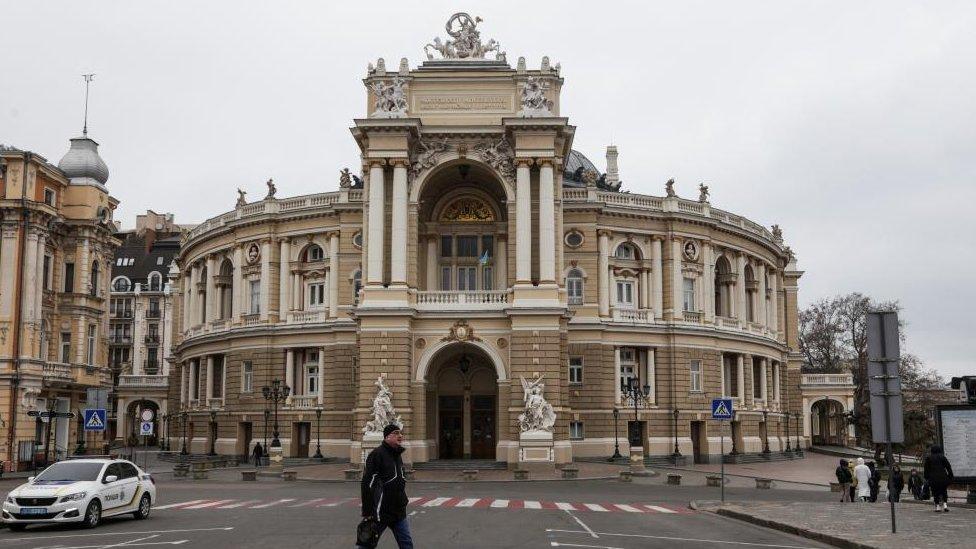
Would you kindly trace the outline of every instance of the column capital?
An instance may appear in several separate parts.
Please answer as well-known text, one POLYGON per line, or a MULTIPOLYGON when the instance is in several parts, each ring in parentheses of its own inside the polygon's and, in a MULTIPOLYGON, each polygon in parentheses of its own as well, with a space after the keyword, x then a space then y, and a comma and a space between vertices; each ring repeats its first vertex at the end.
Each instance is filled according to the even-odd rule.
POLYGON ((613 232, 612 230, 606 229, 598 229, 597 232, 598 237, 608 237, 612 236, 613 232))
POLYGON ((515 158, 514 161, 516 168, 525 167, 531 167, 534 162, 532 158, 519 157, 521 158, 515 158))
POLYGON ((409 168, 410 163, 407 158, 392 158, 387 161, 393 168, 401 167, 405 168, 409 168))
POLYGON ((337 238, 341 235, 339 230, 333 230, 335 231, 330 231, 326 232, 326 238, 337 238))
POLYGON ((377 167, 384 167, 388 164, 388 160, 384 158, 369 158, 371 159, 366 159, 364 163, 370 168, 377 167))
POLYGON ((540 168, 547 166, 552 167, 555 165, 554 158, 549 157, 536 158, 536 163, 540 168))

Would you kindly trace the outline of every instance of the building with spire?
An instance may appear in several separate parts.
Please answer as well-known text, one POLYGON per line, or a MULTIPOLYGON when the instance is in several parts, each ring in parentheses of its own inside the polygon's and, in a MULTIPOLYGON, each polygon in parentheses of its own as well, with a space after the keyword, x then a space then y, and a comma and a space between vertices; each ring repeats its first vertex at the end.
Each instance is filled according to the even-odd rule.
POLYGON ((99 433, 82 434, 82 409, 104 405, 111 379, 108 368, 108 294, 110 266, 119 243, 112 217, 118 201, 110 196, 106 187, 109 171, 98 152, 98 144, 85 133, 70 140, 70 148, 56 167, 39 154, 9 146, 0 146, 0 334, 0 459, 5 470, 24 470, 38 463, 75 453, 80 447, 101 449, 103 438, 99 433), (75 414, 50 421, 28 414, 47 410, 75 414))

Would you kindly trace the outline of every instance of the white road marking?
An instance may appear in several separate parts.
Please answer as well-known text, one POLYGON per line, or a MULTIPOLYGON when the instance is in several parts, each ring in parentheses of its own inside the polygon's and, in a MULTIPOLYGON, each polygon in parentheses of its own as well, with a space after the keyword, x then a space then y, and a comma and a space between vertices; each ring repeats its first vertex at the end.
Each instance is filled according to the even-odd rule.
POLYGON ((218 507, 218 509, 233 509, 261 502, 263 500, 245 500, 247 501, 242 501, 235 503, 218 507))
POLYGON ((447 497, 439 497, 427 502, 422 505, 424 507, 437 507, 448 501, 453 498, 447 497))
POLYGON ((192 500, 190 501, 170 504, 159 506, 153 506, 152 509, 155 510, 163 510, 167 509, 174 508, 186 505, 191 505, 207 501, 209 500, 192 500))
POLYGON ((495 508, 507 508, 509 503, 509 500, 505 499, 495 499, 490 505, 490 507, 495 508))
POLYGON ((234 529, 234 527, 217 527, 213 528, 189 529, 158 530, 154 531, 130 532, 111 532, 67 535, 51 536, 35 536, 20 538, 8 538, 0 537, 0 543, 6 542, 32 540, 53 539, 64 539, 80 537, 122 536, 127 535, 159 534, 172 533, 185 533, 196 532, 219 531, 229 531, 234 529))
POLYGON ((482 499, 480 498, 468 498, 464 499, 457 504, 456 507, 472 507, 482 499))
POLYGON ((228 504, 236 501, 232 499, 228 499, 226 500, 217 500, 209 502, 183 507, 184 510, 201 509, 211 507, 215 507, 221 505, 228 504))
MULTIPOLYGON (((721 540, 673 537, 632 534, 625 534, 601 532, 596 532, 601 536, 610 536, 678 541, 684 541, 704 543, 710 543, 759 547, 782 549, 814 549, 813 547, 807 546, 799 546, 750 542, 744 542, 721 540)), ((578 534, 583 534, 587 532, 556 529, 546 529, 547 532, 578 534)), ((561 546, 570 546, 572 545, 561 544, 561 546)))
POLYGON ((570 544, 557 542, 554 541, 550 543, 552 547, 576 547, 581 548, 604 549, 624 549, 626 548, 614 547, 610 546, 594 545, 570 544))
POLYGON ((556 505, 558 509, 566 511, 576 511, 576 509, 572 504, 563 502, 556 502, 555 505, 556 505))
POLYGON ((354 498, 346 498, 339 501, 321 504, 317 507, 335 507, 343 504, 353 500, 354 498))
POLYGON ((538 501, 534 501, 528 500, 523 502, 523 508, 526 509, 542 509, 541 505, 538 501))
POLYGON ((567 514, 570 516, 596 540, 599 536, 580 519, 571 513, 567 511, 567 514))
POLYGON ((644 506, 649 509, 659 512, 663 513, 674 514, 678 512, 664 507, 658 506, 645 504, 644 506))
POLYGON ((408 499, 408 503, 411 504, 415 503, 415 502, 420 500, 424 498, 420 497, 411 497, 409 498, 408 499))
POLYGON ((285 499, 280 499, 276 501, 260 505, 251 506, 250 509, 262 509, 278 505, 284 503, 295 501, 295 498, 287 498, 285 499))
POLYGON ((632 506, 624 504, 614 504, 614 506, 621 510, 628 512, 635 513, 639 513, 643 512, 643 511, 632 506))
POLYGON ((602 505, 596 504, 584 503, 583 505, 592 511, 604 512, 608 512, 608 509, 604 508, 602 505))
POLYGON ((297 508, 309 506, 313 505, 319 502, 325 501, 326 498, 316 498, 308 501, 293 505, 290 505, 289 508, 297 508))

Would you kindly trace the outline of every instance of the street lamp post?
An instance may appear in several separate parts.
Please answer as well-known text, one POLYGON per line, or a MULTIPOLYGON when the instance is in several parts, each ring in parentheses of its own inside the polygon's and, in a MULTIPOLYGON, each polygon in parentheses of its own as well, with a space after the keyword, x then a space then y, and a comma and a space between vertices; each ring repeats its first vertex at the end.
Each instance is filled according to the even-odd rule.
POLYGON ((320 424, 322 414, 323 410, 321 406, 320 406, 315 409, 316 415, 316 423, 317 449, 314 458, 321 459, 324 457, 321 451, 320 424))
POLYGON ((271 445, 272 448, 280 448, 281 444, 279 438, 278 409, 278 404, 286 399, 290 393, 290 387, 284 384, 278 379, 274 379, 271 386, 266 386, 262 387, 262 394, 265 400, 272 402, 274 407, 274 421, 271 445))
POLYGON ((188 413, 184 411, 180 413, 182 424, 182 447, 180 453, 180 455, 184 456, 188 455, 187 444, 187 431, 186 433, 187 425, 188 413))
POLYGON ((216 421, 217 415, 217 411, 212 409, 210 412, 210 421, 211 439, 211 443, 210 452, 207 454, 211 456, 216 456, 215 446, 217 437, 217 425, 216 421))
POLYGON ((801 426, 800 422, 801 418, 801 414, 797 411, 794 415, 796 419, 796 438, 795 451, 801 454, 802 450, 800 441, 801 431, 801 426))
POLYGON ((269 409, 265 407, 264 414, 264 455, 267 455, 268 447, 268 425, 270 421, 270 417, 271 413, 269 409))
POLYGON ((619 452, 618 425, 619 411, 617 407, 614 407, 612 411, 613 420, 614 428, 614 447, 615 445, 614 454, 607 460, 612 462, 618 459, 622 458, 622 456, 619 452))
MULTIPOLYGON (((650 392, 650 386, 646 384, 639 387, 637 378, 628 378, 627 385, 622 388, 622 395, 625 399, 629 399, 633 402, 635 415, 635 429, 638 436, 640 435, 639 408, 645 407, 648 402, 647 398, 650 392)), ((640 441, 641 445, 644 442, 640 441)))
MULTIPOLYGON (((734 456, 740 454, 737 446, 737 442, 734 430, 729 429, 731 430, 731 439, 732 447, 730 453, 730 455, 734 456)), ((738 410, 733 410, 732 417, 732 422, 733 424, 738 413, 738 410)))
POLYGON ((679 460, 682 456, 680 452, 678 440, 678 427, 679 411, 677 407, 672 411, 673 421, 674 447, 673 449, 672 460, 676 466, 679 460))
POLYGON ((762 412, 764 429, 764 445, 763 454, 769 454, 770 452, 769 442, 768 435, 768 410, 764 409, 762 412))

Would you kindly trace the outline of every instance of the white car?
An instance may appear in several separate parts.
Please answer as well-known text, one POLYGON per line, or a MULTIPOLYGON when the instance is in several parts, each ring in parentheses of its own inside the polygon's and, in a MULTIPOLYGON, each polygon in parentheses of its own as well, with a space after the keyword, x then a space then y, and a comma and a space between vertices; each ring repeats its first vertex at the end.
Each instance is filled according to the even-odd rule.
POLYGON ((28 482, 11 491, 6 497, 2 505, 2 520, 11 530, 21 531, 31 524, 81 522, 85 527, 92 528, 98 525, 102 518, 130 513, 137 519, 147 518, 156 499, 156 489, 154 479, 131 462, 123 460, 107 459, 78 459, 54 463, 37 476, 29 478, 28 482))

